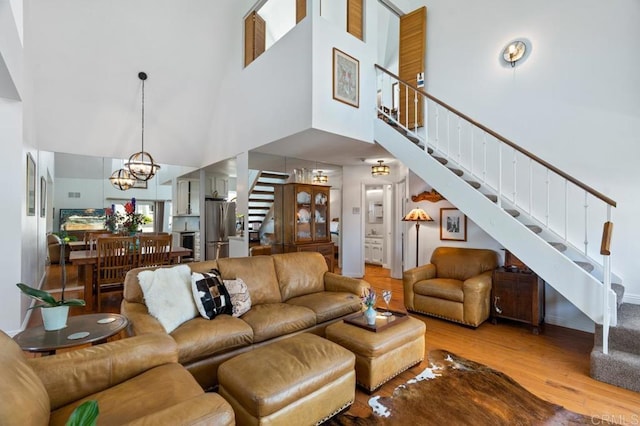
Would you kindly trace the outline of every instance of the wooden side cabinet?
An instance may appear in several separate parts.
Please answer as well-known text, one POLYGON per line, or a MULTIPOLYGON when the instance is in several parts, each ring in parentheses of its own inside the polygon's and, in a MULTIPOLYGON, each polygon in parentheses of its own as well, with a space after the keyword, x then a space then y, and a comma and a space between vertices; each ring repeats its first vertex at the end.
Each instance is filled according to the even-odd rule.
POLYGON ((544 281, 534 273, 511 271, 499 268, 494 271, 493 276, 491 300, 491 315, 493 324, 497 323, 497 318, 503 318, 523 322, 531 325, 534 334, 539 334, 541 325, 544 321, 545 307, 545 298, 544 281))

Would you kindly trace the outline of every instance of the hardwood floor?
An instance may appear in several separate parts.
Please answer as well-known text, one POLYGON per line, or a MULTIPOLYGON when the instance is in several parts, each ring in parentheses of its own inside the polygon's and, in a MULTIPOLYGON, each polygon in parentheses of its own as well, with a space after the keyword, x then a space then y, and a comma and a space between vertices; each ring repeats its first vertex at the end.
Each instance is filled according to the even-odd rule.
MULTIPOLYGON (((640 394, 597 381, 589 377, 589 354, 593 345, 593 334, 550 325, 545 325, 539 336, 532 334, 529 326, 513 322, 501 322, 496 325, 486 322, 476 329, 421 315, 412 315, 426 323, 426 353, 433 349, 444 349, 504 372, 537 396, 573 411, 593 417, 593 424, 598 425, 603 420, 624 424, 640 424, 640 394)), ((389 270, 376 266, 366 265, 365 278, 379 294, 384 289, 392 289, 393 296, 390 309, 403 310, 402 281, 389 278, 389 270)), ((412 378, 429 365, 425 361, 394 378, 375 393, 387 396, 391 394, 395 387, 412 378)), ((348 413, 365 416, 370 410, 368 406, 369 395, 358 388, 355 401, 348 413)), ((69 297, 83 297, 81 287, 77 287, 77 272, 72 264, 67 266, 69 297)), ((119 312, 121 293, 106 294, 102 304, 104 312, 119 312)), ((60 267, 50 266, 44 288, 48 290, 60 288, 60 267)), ((40 323, 40 315, 36 311, 28 325, 32 326, 40 323)), ((80 308, 71 308, 71 315, 86 313, 80 308)))

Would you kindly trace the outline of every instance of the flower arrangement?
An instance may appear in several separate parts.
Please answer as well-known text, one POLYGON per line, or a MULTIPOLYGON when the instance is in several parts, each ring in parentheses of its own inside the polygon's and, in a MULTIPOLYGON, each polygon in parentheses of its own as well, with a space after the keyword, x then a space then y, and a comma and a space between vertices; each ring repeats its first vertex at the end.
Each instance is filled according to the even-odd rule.
POLYGON ((150 223, 152 219, 140 213, 136 213, 136 199, 134 197, 124 205, 125 214, 123 215, 115 210, 115 206, 112 204, 110 208, 109 207, 105 208, 105 227, 111 232, 116 232, 118 228, 127 233, 134 233, 139 231, 140 225, 150 223))
POLYGON ((369 289, 361 298, 363 305, 364 305, 368 308, 372 308, 375 306, 377 297, 375 292, 373 289, 369 289))
POLYGON ((115 233, 117 230, 119 220, 119 216, 115 210, 115 206, 112 204, 110 208, 109 207, 105 208, 105 226, 110 232, 115 233))

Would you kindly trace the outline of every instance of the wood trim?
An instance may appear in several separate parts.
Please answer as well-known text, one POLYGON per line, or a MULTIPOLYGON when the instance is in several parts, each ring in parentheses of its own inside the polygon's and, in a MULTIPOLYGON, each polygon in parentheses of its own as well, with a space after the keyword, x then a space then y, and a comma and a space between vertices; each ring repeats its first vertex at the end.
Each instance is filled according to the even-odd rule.
POLYGON ((422 193, 412 196, 411 197, 412 201, 415 202, 425 201, 436 202, 443 200, 445 200, 445 198, 434 189, 430 190, 432 191, 423 191, 422 193))
POLYGON ((603 230, 603 234, 601 243, 601 247, 600 254, 605 256, 609 256, 611 254, 610 249, 611 240, 613 227, 613 223, 609 221, 604 223, 603 230))
POLYGON ((571 176, 516 144, 503 136, 485 126, 442 101, 396 75, 375 63, 375 67, 395 79, 414 90, 446 109, 447 109, 470 123, 514 149, 545 167, 599 199, 613 207, 617 207, 617 202, 571 176))
POLYGON ((306 17, 306 14, 307 4, 306 0, 296 0, 296 24, 298 23, 306 17))
POLYGON ((363 0, 347 0, 347 32, 363 41, 363 0))

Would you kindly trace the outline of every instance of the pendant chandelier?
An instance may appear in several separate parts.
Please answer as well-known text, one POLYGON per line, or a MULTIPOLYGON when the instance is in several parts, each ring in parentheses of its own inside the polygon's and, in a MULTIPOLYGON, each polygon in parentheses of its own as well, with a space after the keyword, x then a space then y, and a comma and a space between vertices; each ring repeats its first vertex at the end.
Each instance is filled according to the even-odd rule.
POLYGON ((121 168, 121 169, 114 171, 109 178, 109 180, 114 187, 123 191, 130 189, 134 184, 135 180, 126 168, 121 168))
POLYGON ((318 170, 316 174, 314 176, 312 182, 315 184, 323 184, 328 183, 328 176, 323 174, 322 170, 318 170))
POLYGON ((377 176, 385 176, 390 174, 390 169, 388 165, 383 164, 383 160, 378 160, 378 164, 372 166, 371 171, 372 176, 376 177, 377 176))
POLYGON ((154 177, 160 166, 155 162, 150 154, 144 151, 144 91, 145 81, 147 78, 147 73, 141 72, 137 75, 142 82, 142 96, 141 109, 142 113, 141 126, 141 140, 142 144, 141 151, 131 155, 129 159, 125 164, 130 173, 131 177, 140 181, 147 181, 154 177))

